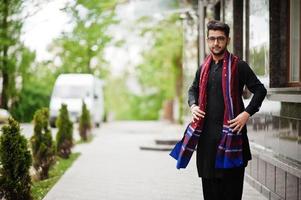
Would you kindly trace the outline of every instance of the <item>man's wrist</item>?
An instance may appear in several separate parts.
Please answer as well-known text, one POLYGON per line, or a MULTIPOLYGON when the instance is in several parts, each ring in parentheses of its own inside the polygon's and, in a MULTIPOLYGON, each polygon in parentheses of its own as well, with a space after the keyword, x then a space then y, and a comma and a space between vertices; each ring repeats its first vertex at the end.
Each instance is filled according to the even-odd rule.
POLYGON ((243 112, 249 117, 251 116, 250 113, 249 113, 246 111, 243 112))
POLYGON ((192 104, 190 107, 190 109, 192 109, 197 106, 196 104, 192 104))

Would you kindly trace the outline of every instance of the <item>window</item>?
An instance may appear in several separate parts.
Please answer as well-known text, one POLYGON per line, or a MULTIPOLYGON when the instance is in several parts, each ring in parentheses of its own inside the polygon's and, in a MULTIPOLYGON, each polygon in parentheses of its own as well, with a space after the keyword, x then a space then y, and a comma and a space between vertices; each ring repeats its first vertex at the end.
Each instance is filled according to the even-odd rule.
POLYGON ((300 51, 300 4, 300 0, 291 0, 290 3, 290 63, 289 78, 289 82, 292 83, 299 83, 301 82, 300 77, 300 56, 301 58, 300 51))
POLYGON ((249 31, 248 36, 249 34, 248 44, 249 48, 248 49, 248 62, 256 74, 260 76, 268 77, 269 71, 269 0, 253 0, 249 2, 249 29, 246 31, 249 31))

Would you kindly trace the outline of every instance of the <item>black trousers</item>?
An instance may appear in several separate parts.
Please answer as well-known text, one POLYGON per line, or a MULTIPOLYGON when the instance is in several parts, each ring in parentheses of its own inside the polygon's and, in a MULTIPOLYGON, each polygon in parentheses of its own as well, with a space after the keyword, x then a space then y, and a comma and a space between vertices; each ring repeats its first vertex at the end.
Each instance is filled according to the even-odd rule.
POLYGON ((244 175, 244 169, 242 170, 237 170, 235 174, 231 173, 227 174, 220 178, 202 178, 203 195, 204 199, 205 200, 241 200, 242 198, 243 189, 244 175))

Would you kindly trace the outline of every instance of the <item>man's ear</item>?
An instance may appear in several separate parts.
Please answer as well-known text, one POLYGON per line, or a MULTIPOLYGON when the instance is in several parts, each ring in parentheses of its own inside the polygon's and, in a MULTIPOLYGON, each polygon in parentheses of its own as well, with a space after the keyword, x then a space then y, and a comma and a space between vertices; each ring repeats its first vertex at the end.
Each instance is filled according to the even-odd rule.
POLYGON ((227 45, 231 43, 230 42, 231 38, 229 36, 227 39, 227 45))

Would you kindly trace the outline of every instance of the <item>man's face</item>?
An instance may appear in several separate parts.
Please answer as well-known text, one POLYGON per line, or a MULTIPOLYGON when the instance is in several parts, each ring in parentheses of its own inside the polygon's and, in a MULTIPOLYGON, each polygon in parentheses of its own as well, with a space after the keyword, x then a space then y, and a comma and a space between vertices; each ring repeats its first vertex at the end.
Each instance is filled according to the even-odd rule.
POLYGON ((230 40, 230 38, 226 36, 224 32, 219 30, 209 30, 207 39, 207 43, 210 50, 213 55, 218 56, 223 55, 230 40))

